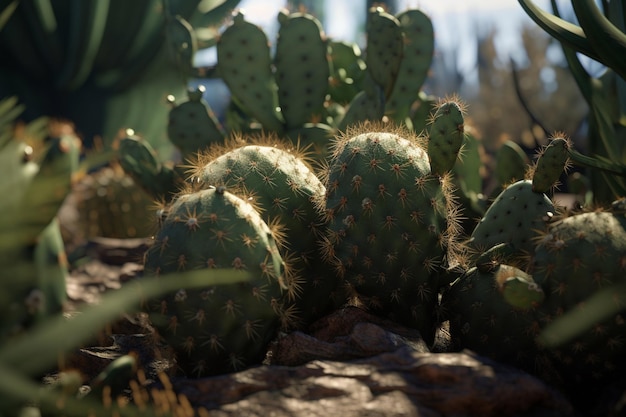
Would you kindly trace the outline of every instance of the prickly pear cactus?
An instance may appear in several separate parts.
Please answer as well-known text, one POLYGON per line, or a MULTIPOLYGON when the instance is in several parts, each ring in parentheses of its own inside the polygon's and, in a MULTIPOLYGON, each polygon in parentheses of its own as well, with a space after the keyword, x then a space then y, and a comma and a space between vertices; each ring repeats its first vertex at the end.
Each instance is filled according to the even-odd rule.
POLYGON ((190 159, 199 151, 209 147, 212 143, 221 143, 224 139, 225 134, 224 129, 203 97, 205 89, 202 85, 197 88, 188 92, 188 100, 179 104, 175 105, 175 97, 169 95, 168 100, 173 106, 169 113, 168 126, 167 132, 169 140, 180 150, 182 159, 186 160, 190 159))
MULTIPOLYGON (((498 195, 476 227, 469 242, 475 249, 484 250, 501 243, 508 243, 521 254, 530 254, 533 250, 533 240, 546 230, 548 224, 552 219, 557 209, 546 193, 555 187, 560 176, 569 165, 568 157, 570 145, 569 141, 563 137, 555 136, 547 146, 540 151, 537 161, 529 170, 526 175, 528 179, 518 181, 508 186, 498 195)), ((502 149, 508 149, 508 154, 514 160, 519 160, 516 144, 510 144, 502 149)), ((508 164, 507 160, 498 162, 508 164)))
POLYGON ((434 54, 434 32, 432 22, 428 16, 418 9, 411 9, 398 14, 397 18, 404 38, 402 59, 398 74, 391 94, 387 101, 385 111, 387 115, 398 123, 406 123, 406 119, 410 114, 412 105, 417 99, 421 88, 428 74, 434 54))
POLYGON ((404 40, 402 30, 400 23, 396 17, 386 12, 381 7, 375 7, 369 10, 366 29, 367 35, 367 48, 366 61, 368 72, 375 83, 381 87, 385 97, 389 97, 393 89, 397 77, 400 70, 400 65, 402 61, 404 40))
POLYGON ((552 218, 555 212, 555 206, 545 194, 533 192, 531 180, 523 180, 510 185, 498 196, 487 210, 473 232, 469 243, 474 249, 485 250, 500 243, 510 243, 517 251, 531 253, 534 246, 533 240, 539 232, 546 229, 548 223, 552 218))
POLYGON ((464 141, 464 107, 460 101, 456 99, 452 99, 444 101, 438 105, 431 119, 431 123, 428 133, 428 153, 430 160, 431 170, 433 174, 442 175, 452 170, 464 141))
POLYGON ((541 366, 547 362, 535 340, 541 329, 540 316, 536 308, 543 302, 545 295, 541 288, 530 275, 515 267, 495 262, 487 267, 482 265, 469 270, 442 295, 442 310, 448 315, 452 344, 459 349, 464 348, 473 350, 478 353, 506 363, 513 364, 529 371, 539 371, 541 366))
POLYGON ((354 129, 339 139, 325 175, 327 197, 324 207, 329 224, 323 244, 326 258, 335 265, 337 275, 342 279, 347 295, 352 302, 417 327, 428 342, 433 340, 438 287, 435 271, 446 263, 447 251, 453 248, 457 225, 455 205, 452 201, 449 178, 431 174, 428 156, 420 139, 400 131, 388 131, 367 125, 358 129, 354 129))
POLYGON ((582 213, 553 222, 533 240, 534 251, 528 255, 525 272, 511 266, 501 265, 498 260, 506 245, 497 245, 481 256, 482 261, 451 285, 442 298, 442 307, 450 321, 450 330, 453 342, 459 348, 468 348, 498 360, 516 365, 545 379, 567 390, 588 386, 589 382, 600 383, 617 379, 626 369, 623 358, 626 351, 623 340, 626 329, 624 299, 626 260, 626 219, 623 212, 606 212, 600 211, 582 213), (568 324, 568 330, 564 331, 561 322, 576 314, 577 320, 568 324), (598 294, 605 294, 601 307, 594 300, 598 294), (492 254, 492 262, 485 262, 492 254))
POLYGON ((536 164, 531 168, 532 174, 533 191, 538 192, 546 193, 554 189, 559 182, 559 178, 569 166, 569 150, 571 146, 570 140, 562 136, 556 136, 550 139, 550 143, 540 150, 536 164))
POLYGON ((330 40, 329 44, 330 54, 331 73, 329 83, 329 89, 328 93, 331 101, 342 106, 348 104, 352 99, 361 89, 361 84, 367 68, 362 56, 362 52, 357 43, 344 42, 335 40, 330 40))
POLYGON ((245 20, 243 15, 240 11, 234 18, 233 23, 222 34, 217 44, 218 68, 220 76, 225 82, 240 106, 248 113, 260 122, 265 128, 275 132, 282 132, 283 128, 282 115, 277 111, 278 107, 277 85, 272 72, 272 64, 268 39, 262 29, 252 23, 245 20))
POLYGON ((157 154, 148 141, 136 135, 132 129, 128 129, 120 140, 119 144, 118 157, 119 164, 127 174, 155 200, 165 202, 169 202, 175 195, 185 184, 184 175, 180 166, 173 166, 172 164, 161 162, 157 154))
POLYGON ((289 13, 282 11, 278 17, 280 27, 276 44, 276 51, 274 62, 276 69, 276 79, 281 112, 288 128, 296 128, 312 121, 314 117, 320 118, 328 89, 328 81, 330 74, 330 67, 328 61, 328 48, 321 25, 318 20, 309 14, 299 13, 289 13))
POLYGON ((517 181, 523 180, 525 177, 526 170, 530 161, 528 157, 520 146, 516 143, 512 141, 506 141, 498 150, 496 156, 496 164, 494 174, 500 186, 505 187, 510 184, 517 181))
MULTIPOLYGON (((361 91, 355 95, 349 104, 348 108, 341 118, 338 124, 338 130, 344 132, 349 128, 358 125, 367 121, 380 121, 384 115, 385 103, 384 90, 380 87, 372 82, 367 90, 361 91)), ((369 76, 365 79, 372 81, 369 76)))
POLYGON ((207 159, 207 163, 200 162, 193 176, 201 187, 224 185, 231 189, 240 189, 243 195, 251 199, 268 224, 279 226, 282 244, 281 253, 289 262, 290 273, 288 275, 289 299, 300 312, 300 326, 305 326, 328 311, 333 305, 331 296, 335 290, 336 282, 332 277, 328 267, 319 261, 319 253, 317 243, 323 224, 323 219, 317 208, 317 202, 324 197, 325 189, 304 156, 297 150, 265 137, 259 139, 259 145, 243 145, 234 147, 216 148, 199 159, 207 159))
MULTIPOLYGON (((532 258, 531 270, 535 279, 549 296, 541 308, 548 323, 570 311, 578 311, 585 308, 586 300, 596 292, 626 283, 626 216, 622 213, 597 211, 574 215, 554 223, 535 240, 536 248, 532 258)), ((553 359, 566 380, 604 379, 613 377, 626 371, 624 337, 626 331, 624 295, 616 291, 612 298, 616 308, 615 313, 586 329, 576 338, 556 347, 552 352, 553 359)))
POLYGON ((169 272, 197 269, 223 268, 244 271, 254 275, 253 281, 195 289, 182 289, 158 299, 147 300, 145 304, 151 320, 158 332, 175 352, 178 366, 188 375, 195 376, 228 372, 261 362, 265 354, 267 344, 281 326, 290 324, 292 312, 283 308, 284 287, 283 282, 284 263, 280 255, 272 232, 254 208, 246 201, 218 187, 181 195, 167 208, 163 224, 156 236, 154 244, 145 256, 146 274, 163 276, 169 272))
POLYGON ((155 206, 154 200, 129 177, 119 165, 112 165, 88 174, 75 185, 66 203, 75 207, 77 214, 76 221, 71 226, 81 239, 96 237, 125 238, 148 237, 154 232, 154 221, 145 215, 155 206))

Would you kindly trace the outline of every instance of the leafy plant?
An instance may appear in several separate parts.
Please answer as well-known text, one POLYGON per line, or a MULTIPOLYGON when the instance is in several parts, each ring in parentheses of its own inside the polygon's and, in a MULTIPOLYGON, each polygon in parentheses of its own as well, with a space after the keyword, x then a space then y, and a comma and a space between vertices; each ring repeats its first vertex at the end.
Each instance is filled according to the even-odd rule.
POLYGON ((589 156, 571 149, 569 153, 572 161, 576 164, 593 168, 591 172, 592 188, 594 199, 597 203, 606 205, 618 197, 626 195, 626 64, 622 58, 626 52, 626 6, 620 1, 603 2, 602 9, 592 0, 572 0, 571 4, 580 26, 561 19, 556 1, 552 0, 553 15, 535 6, 532 0, 519 0, 522 7, 534 21, 554 38, 561 43, 570 69, 590 109, 589 120, 589 156), (601 76, 593 76, 584 67, 576 53, 583 54, 605 65, 607 69, 601 76))
POLYGON ((217 33, 215 29, 237 4, 239 0, 204 1, 196 0, 140 0, 129 3, 120 0, 102 1, 93 0, 60 2, 45 0, 12 2, 3 11, 2 20, 4 24, 0 29, 0 54, 4 57, 0 66, 0 97, 16 95, 26 106, 25 121, 44 115, 70 120, 88 145, 98 136, 106 142, 111 141, 122 128, 132 127, 151 138, 156 146, 165 152, 170 148, 164 136, 168 107, 163 98, 169 94, 180 94, 185 91, 188 78, 196 74, 192 62, 196 49, 214 45, 217 33))

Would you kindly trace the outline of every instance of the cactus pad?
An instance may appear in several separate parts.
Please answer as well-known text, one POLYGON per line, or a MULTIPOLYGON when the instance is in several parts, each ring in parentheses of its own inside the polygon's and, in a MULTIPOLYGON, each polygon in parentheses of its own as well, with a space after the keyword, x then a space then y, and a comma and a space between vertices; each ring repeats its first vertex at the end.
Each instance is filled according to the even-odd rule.
POLYGON ((288 128, 298 127, 313 120, 313 117, 322 113, 323 106, 328 88, 328 79, 330 75, 330 68, 327 57, 328 50, 321 25, 312 15, 297 13, 287 14, 282 12, 279 16, 280 27, 276 47, 276 52, 274 60, 280 108, 288 128))
POLYGON ((534 245, 533 240, 541 231, 545 230, 555 211, 555 207, 551 201, 545 194, 535 193, 532 189, 532 181, 524 180, 515 183, 506 188, 495 200, 488 209, 472 233, 470 244, 481 251, 501 243, 510 243, 517 251, 532 252, 534 245))
POLYGON ((448 187, 449 179, 431 175, 428 157, 418 138, 403 133, 361 128, 355 132, 350 132, 338 140, 335 151, 325 176, 327 199, 324 209, 329 220, 329 230, 324 244, 326 257, 334 263, 338 275, 344 279, 348 296, 356 303, 417 327, 426 339, 432 341, 434 333, 434 317, 437 300, 438 284, 433 272, 446 261, 446 250, 456 234, 455 210, 448 187))
POLYGON ((227 372, 258 363, 263 359, 267 344, 283 322, 289 320, 288 313, 282 307, 283 290, 282 279, 284 265, 269 228, 250 204, 220 187, 179 196, 167 210, 167 214, 151 248, 146 255, 145 263, 146 273, 166 277, 166 273, 194 269, 223 268, 248 272, 254 276, 253 281, 193 289, 181 289, 158 299, 147 300, 145 304, 151 320, 158 332, 174 350, 178 366, 187 374, 195 376, 227 372))

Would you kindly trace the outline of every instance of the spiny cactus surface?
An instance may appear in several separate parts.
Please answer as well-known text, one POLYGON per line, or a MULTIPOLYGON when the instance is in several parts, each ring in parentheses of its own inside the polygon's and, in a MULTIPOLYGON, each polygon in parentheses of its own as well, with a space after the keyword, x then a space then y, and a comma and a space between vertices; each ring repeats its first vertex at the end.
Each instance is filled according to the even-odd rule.
POLYGON ((279 244, 283 257, 289 260, 288 286, 290 298, 300 312, 300 325, 306 325, 322 314, 327 313, 332 304, 331 298, 336 282, 331 275, 328 267, 319 261, 319 251, 316 243, 322 230, 324 220, 317 209, 317 202, 324 198, 325 188, 303 156, 299 151, 274 143, 274 145, 265 138, 259 145, 241 145, 229 150, 228 147, 216 149, 200 158, 208 163, 200 162, 194 170, 194 176, 201 187, 209 185, 224 185, 230 188, 239 189, 241 193, 251 199, 267 223, 278 227, 281 238, 279 244))
POLYGON ((428 156, 423 146, 416 137, 408 136, 403 133, 372 129, 362 129, 347 134, 337 142, 335 152, 325 175, 327 198, 324 207, 329 223, 324 249, 326 258, 335 264, 337 274, 342 278, 349 298, 358 304, 389 315, 401 322, 417 326, 427 340, 432 341, 434 330, 433 326, 438 287, 434 271, 446 261, 447 251, 456 234, 456 212, 449 187, 449 179, 431 174, 428 156))
POLYGON ((162 227, 156 235, 154 244, 146 255, 145 266, 147 273, 152 275, 185 270, 224 268, 253 274, 253 281, 193 289, 181 289, 158 299, 147 300, 145 304, 151 320, 158 332, 176 353, 177 364, 186 374, 196 376, 233 371, 262 361, 267 344, 282 324, 289 320, 288 312, 282 308, 284 265, 270 229, 252 206, 245 201, 219 187, 179 196, 168 209, 162 227))

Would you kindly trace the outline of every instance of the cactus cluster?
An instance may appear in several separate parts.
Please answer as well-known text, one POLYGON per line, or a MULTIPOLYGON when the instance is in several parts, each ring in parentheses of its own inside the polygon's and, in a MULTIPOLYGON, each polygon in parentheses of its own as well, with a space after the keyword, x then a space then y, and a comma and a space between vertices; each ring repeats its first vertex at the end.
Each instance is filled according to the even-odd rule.
MULTIPOLYGON (((561 175, 569 166, 569 155, 568 150, 571 146, 569 140, 561 135, 555 134, 547 145, 539 151, 536 162, 531 166, 525 176, 529 179, 521 179, 505 187, 489 207, 473 231, 469 244, 477 250, 486 250, 497 244, 506 243, 510 245, 512 249, 521 253, 530 253, 533 249, 533 239, 546 229, 547 224, 556 213, 557 207, 545 193, 549 193, 556 186, 561 175)), ((514 145, 505 145, 506 152, 516 154, 514 145)))
POLYGON ((623 339, 625 328, 623 295, 617 287, 624 282, 624 271, 626 267, 626 218, 623 213, 595 211, 577 214, 553 222, 534 239, 532 250, 521 269, 507 265, 496 256, 489 261, 474 267, 444 294, 443 305, 449 315, 452 339, 461 346, 523 368, 561 386, 574 386, 589 380, 608 381, 624 371, 622 358, 625 353, 623 339), (575 333, 567 340, 555 340, 550 324, 571 313, 584 312, 588 301, 593 294, 603 290, 611 292, 611 288, 615 288, 608 301, 611 306, 609 313, 575 333))
POLYGON ((555 212, 555 206, 543 192, 549 192, 568 165, 569 141, 557 134, 541 152, 528 174, 533 180, 518 181, 501 192, 475 230, 469 244, 482 245, 472 267, 443 293, 442 308, 447 312, 453 341, 460 347, 467 348, 530 371, 565 389, 580 387, 590 380, 598 382, 610 380, 623 372, 624 336, 624 294, 622 288, 626 266, 626 217, 615 203, 612 209, 570 214, 566 211, 555 212), (571 315, 587 316, 592 318, 580 320, 561 336, 563 325, 557 324, 571 315), (606 292, 605 307, 592 306, 593 296, 606 292))
POLYGON ((314 172, 305 155, 297 149, 272 137, 259 137, 255 145, 250 137, 247 143, 233 146, 215 147, 209 152, 200 155, 191 181, 201 187, 222 185, 240 192, 243 196, 252 200, 266 222, 276 228, 275 232, 281 236, 282 254, 289 263, 290 272, 288 277, 292 291, 290 299, 300 313, 300 321, 308 323, 326 313, 332 305, 332 300, 328 295, 333 293, 336 283, 331 277, 327 265, 317 262, 318 252, 316 244, 321 233, 324 220, 317 209, 316 203, 324 198, 326 189, 314 172))
POLYGON ((147 310, 161 336, 174 348, 179 366, 190 376, 224 372, 235 368, 215 364, 248 365, 257 362, 270 337, 279 329, 305 328, 317 318, 346 303, 355 303, 418 328, 429 343, 433 341, 438 317, 439 271, 455 256, 458 230, 458 211, 450 183, 451 153, 456 157, 463 135, 463 108, 458 102, 443 102, 432 117, 432 138, 382 124, 366 124, 350 130, 335 140, 334 150, 323 173, 318 176, 303 154, 295 147, 271 135, 237 137, 222 145, 200 152, 188 168, 186 184, 163 206, 161 224, 145 262, 147 273, 152 276, 180 270, 209 268, 243 269, 256 274, 266 281, 196 290, 184 289, 146 302, 147 310), (280 270, 268 279, 267 255, 271 251, 280 270), (435 155, 430 159, 427 150, 429 140, 437 141, 435 155), (247 327, 255 337, 243 338, 241 331, 247 327), (239 329, 219 327, 222 320, 239 329), (210 350, 211 340, 224 348, 210 350), (250 230, 250 221, 264 232, 250 230), (255 304, 249 300, 253 293, 259 297, 255 304), (245 216, 237 212, 245 206, 245 216))
MULTIPOLYGON (((537 339, 550 320, 581 305, 584 295, 616 282, 621 262, 604 271, 590 270, 589 252, 607 251, 607 257, 621 259, 619 239, 599 238, 607 227, 620 228, 624 219, 616 214, 582 214, 556 221, 558 209, 549 197, 572 153, 570 141, 558 135, 551 139, 532 168, 523 174, 524 156, 512 143, 503 145, 499 158, 504 161, 498 174, 503 189, 486 211, 480 204, 481 182, 470 176, 471 168, 480 165, 479 142, 467 139, 463 106, 454 98, 436 102, 420 90, 432 57, 432 25, 427 17, 415 9, 395 16, 373 8, 368 19, 367 53, 363 59, 355 46, 327 40, 318 21, 308 14, 280 12, 275 56, 263 31, 238 14, 219 38, 217 72, 232 92, 231 112, 222 126, 202 98, 204 89, 191 90, 183 103, 170 96, 168 135, 187 165, 162 163, 148 144, 131 134, 120 143, 121 166, 165 204, 159 212, 159 230, 145 260, 146 274, 160 276, 175 271, 217 268, 253 273, 253 282, 215 285, 202 289, 183 288, 161 297, 147 299, 145 306, 158 332, 176 352, 177 365, 190 376, 221 373, 260 362, 270 339, 281 329, 305 328, 315 319, 343 303, 353 303, 418 329, 430 344, 443 317, 449 319, 453 342, 528 369, 550 369, 566 374, 567 363, 594 358, 573 355, 603 342, 614 350, 601 352, 607 372, 615 368, 620 323, 613 314, 611 324, 577 338, 575 352, 543 346, 537 339), (464 248, 459 242, 459 211, 455 183, 483 215, 464 248), (298 149, 297 141, 329 152, 319 176, 298 149), (464 250, 474 254, 471 267, 451 285, 442 272, 457 261, 464 250), (471 158, 458 165, 458 154, 468 145, 471 158), (564 272, 566 260, 575 259, 575 273, 564 272), (250 131, 266 131, 252 139, 250 131), (585 251, 576 256, 569 248, 585 251), (379 122, 385 116, 394 123, 379 122), (232 139, 232 131, 244 131, 232 139)), ((597 368, 570 366, 571 375, 603 375, 597 368)))

